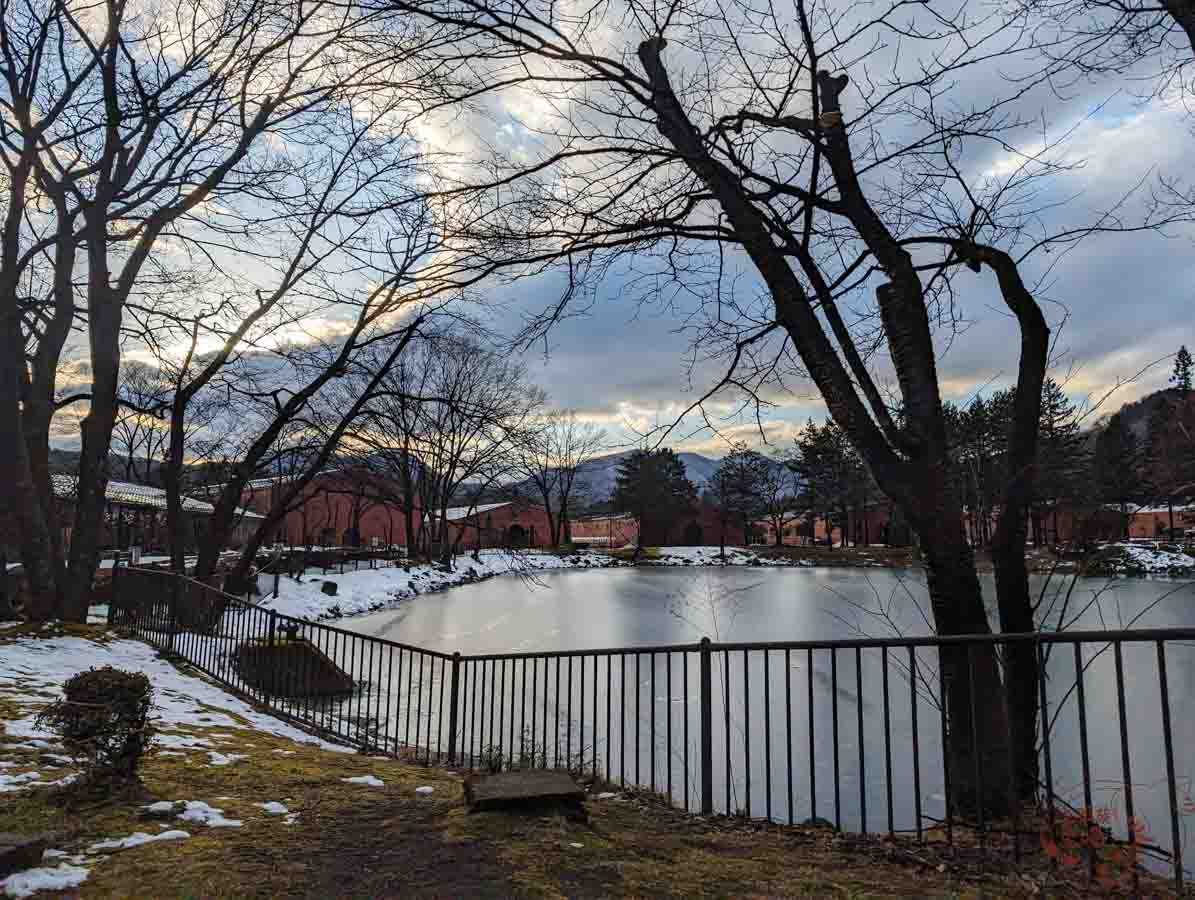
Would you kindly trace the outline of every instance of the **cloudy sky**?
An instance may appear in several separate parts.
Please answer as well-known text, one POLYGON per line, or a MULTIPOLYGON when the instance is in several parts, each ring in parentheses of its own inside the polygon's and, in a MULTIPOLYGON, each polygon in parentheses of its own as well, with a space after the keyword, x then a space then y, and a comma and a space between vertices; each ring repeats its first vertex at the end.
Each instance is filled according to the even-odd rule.
MULTIPOLYGON (((1078 405, 1092 404, 1116 388, 1097 413, 1101 414, 1166 385, 1172 367, 1169 358, 1181 344, 1195 345, 1195 231, 1179 225, 1160 233, 1096 235, 1058 255, 1038 255, 1026 265, 1027 278, 1046 277, 1037 292, 1055 334, 1052 373, 1078 405)), ((687 366, 688 341, 679 311, 627 301, 621 278, 607 277, 595 302, 580 316, 555 326, 548 341, 526 355, 530 371, 558 406, 573 407, 607 427, 614 441, 633 443, 641 431, 669 422, 722 374, 715 366, 687 366)), ((1044 227, 1065 227, 1112 206, 1144 180, 1137 197, 1145 198, 1160 176, 1183 176, 1195 154, 1195 116, 1174 98, 1143 101, 1112 81, 1082 86, 1067 103, 1051 97, 1048 112, 1055 132, 1072 130, 1064 156, 1076 168, 1051 180, 1048 191, 1071 200, 1044 220, 1044 227)), ((941 351, 940 374, 946 398, 964 402, 978 392, 1005 387, 1015 378, 1019 332, 994 290, 992 273, 959 277, 965 325, 941 351)), ((770 443, 785 443, 808 418, 823 419, 826 410, 810 382, 792 382, 786 391, 771 392, 764 430, 770 443)), ((720 435, 690 419, 669 436, 669 444, 713 455, 724 453, 728 437, 760 443, 760 430, 743 416, 729 419, 720 435)), ((521 283, 495 321, 499 328, 516 328, 519 314, 532 312, 555 298, 559 281, 548 277, 521 283)), ((883 381, 890 369, 881 355, 874 364, 883 381)))
MULTIPOLYGON (((1169 358, 1182 343, 1195 347, 1195 228, 1175 225, 1168 232, 1093 236, 1061 253, 1036 255, 1022 270, 1045 309, 1055 333, 1053 374, 1080 406, 1100 397, 1124 381, 1101 412, 1165 386, 1170 370, 1169 358)), ((1012 111, 1029 124, 1008 134, 1008 145, 981 144, 961 159, 968 179, 977 182, 1009 171, 1048 139, 1067 138, 1052 155, 1065 169, 1036 183, 1040 202, 1051 206, 1038 223, 1044 232, 1085 224, 1131 195, 1122 212, 1130 220, 1162 178, 1187 177, 1195 151, 1195 115, 1176 90, 1143 100, 1151 82, 1118 77, 1069 85, 1063 96, 1041 85, 1027 91, 1012 111)), ((598 285, 595 297, 523 354, 531 377, 547 390, 555 407, 570 408, 607 428, 613 446, 630 446, 645 432, 669 423, 722 375, 720 364, 692 361, 685 299, 667 305, 638 302, 625 274, 614 271, 598 285)), ((962 272, 956 283, 960 328, 940 334, 939 372, 946 399, 964 402, 978 392, 1007 387, 1016 372, 1018 331, 996 292, 991 272, 962 272)), ((453 110, 419 123, 414 137, 425 145, 469 161, 495 149, 523 162, 546 149, 541 139, 561 106, 529 92, 508 91, 484 96, 478 110, 453 110)), ((762 430, 730 397, 708 404, 710 414, 723 417, 716 433, 691 416, 667 436, 668 444, 720 456, 731 439, 784 445, 807 419, 826 416, 813 385, 798 378, 768 390, 762 430)), ((562 277, 549 273, 485 290, 485 322, 497 336, 514 334, 525 320, 557 299, 562 277)), ((1004 60, 958 72, 947 99, 955 109, 966 109, 1023 88, 1005 80, 1031 70, 1034 60, 1004 60)), ((610 18, 588 21, 585 39, 598 50, 627 58, 642 35, 610 18)), ((854 59, 853 78, 863 69, 880 78, 897 66, 892 45, 881 45, 854 59)), ((674 73, 701 71, 689 45, 670 30, 667 62, 674 73)), ((829 0, 816 6, 826 22, 860 9, 868 16, 874 4, 829 0)), ((733 287, 747 296, 760 293, 748 266, 733 287)), ((882 386, 891 382, 890 368, 881 351, 871 362, 882 386)), ((843 97, 848 119, 861 102, 854 81, 843 97)), ((899 65, 916 65, 911 52, 903 52, 899 65)), ((336 334, 336 322, 320 320, 327 334, 336 334)), ((767 29, 743 41, 767 41, 767 29)), ((710 109, 700 109, 695 118, 707 123, 710 109)), ((733 90, 722 99, 733 106, 733 90)))

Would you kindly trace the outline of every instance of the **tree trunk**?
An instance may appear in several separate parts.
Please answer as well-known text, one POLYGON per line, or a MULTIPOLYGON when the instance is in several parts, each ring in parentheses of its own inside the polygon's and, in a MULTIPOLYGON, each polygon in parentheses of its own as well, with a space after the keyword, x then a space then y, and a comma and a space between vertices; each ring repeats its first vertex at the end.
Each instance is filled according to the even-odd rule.
MULTIPOLYGON (((995 648, 991 644, 941 648, 939 656, 948 720, 952 807, 960 814, 974 814, 981 798, 986 817, 1003 815, 1010 811, 1009 785, 1008 720, 1002 698, 1001 680, 995 648)), ((960 504, 950 503, 952 492, 943 486, 939 495, 944 499, 915 517, 908 509, 905 514, 917 524, 925 554, 928 587, 936 632, 941 636, 990 634, 972 549, 964 538, 960 504)), ((931 472, 930 481, 940 480, 931 472)), ((924 497, 935 495, 926 490, 924 497)))
POLYGON ((122 307, 109 282, 106 223, 103 204, 98 204, 86 222, 88 249, 88 326, 92 375, 91 406, 81 426, 82 440, 78 473, 75 521, 63 607, 63 617, 70 621, 85 622, 98 560, 99 541, 105 507, 111 434, 116 420, 120 357, 119 341, 122 307))
POLYGON ((1195 51, 1195 2, 1191 0, 1162 0, 1162 5, 1170 14, 1184 31, 1193 51, 1195 51))
POLYGON ((182 469, 184 458, 184 428, 185 404, 177 395, 172 409, 167 463, 163 473, 165 485, 167 506, 167 526, 172 570, 179 574, 185 574, 185 535, 181 493, 182 469))

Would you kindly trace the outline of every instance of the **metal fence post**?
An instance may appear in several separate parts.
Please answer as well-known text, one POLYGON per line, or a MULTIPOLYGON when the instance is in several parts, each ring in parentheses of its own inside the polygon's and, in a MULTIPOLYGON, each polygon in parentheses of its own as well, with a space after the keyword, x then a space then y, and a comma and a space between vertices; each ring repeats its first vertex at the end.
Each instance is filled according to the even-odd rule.
POLYGON ((712 708, 712 679, 710 639, 704 636, 700 643, 700 678, 701 780, 701 811, 703 815, 711 815, 713 811, 712 708))
POLYGON ((456 752, 458 736, 459 690, 459 672, 461 655, 459 651, 454 653, 452 659, 449 724, 448 747, 448 759, 450 763, 454 763, 456 759, 456 752))
POLYGON ((115 624, 116 616, 118 583, 119 561, 119 553, 117 553, 114 560, 113 568, 111 578, 111 595, 108 608, 107 624, 110 628, 115 624))
POLYGON ((176 636, 178 628, 178 608, 180 604, 180 598, 184 584, 183 580, 173 575, 174 581, 173 588, 170 593, 169 608, 169 632, 168 647, 171 654, 175 653, 176 636))
POLYGON ((279 597, 280 581, 280 562, 279 566, 275 569, 274 576, 273 595, 275 599, 279 597))
POLYGON ((272 609, 268 611, 269 616, 268 625, 268 646, 273 647, 275 644, 277 621, 277 613, 272 609))

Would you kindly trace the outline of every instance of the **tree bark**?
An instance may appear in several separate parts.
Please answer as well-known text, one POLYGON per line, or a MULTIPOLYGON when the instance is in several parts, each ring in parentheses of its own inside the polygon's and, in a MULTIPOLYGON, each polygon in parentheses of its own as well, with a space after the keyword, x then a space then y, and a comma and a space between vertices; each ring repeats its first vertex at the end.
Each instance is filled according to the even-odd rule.
MULTIPOLYGON (((1022 333, 1017 385, 1007 451, 1009 476, 991 545, 1001 629, 1005 633, 1033 632, 1035 625, 1025 555, 1026 513, 1033 503, 1041 411, 1041 398, 1048 358, 1050 331, 1038 304, 1022 284, 1012 260, 1001 252, 982 247, 977 253, 979 259, 995 269, 1005 302, 1016 316, 1022 333)), ((1039 690, 1039 672, 1037 646, 1025 642, 1005 646, 1005 691, 1009 710, 1010 748, 1017 772, 1016 782, 1019 799, 1028 801, 1037 789, 1037 757, 1035 745, 1039 690)))

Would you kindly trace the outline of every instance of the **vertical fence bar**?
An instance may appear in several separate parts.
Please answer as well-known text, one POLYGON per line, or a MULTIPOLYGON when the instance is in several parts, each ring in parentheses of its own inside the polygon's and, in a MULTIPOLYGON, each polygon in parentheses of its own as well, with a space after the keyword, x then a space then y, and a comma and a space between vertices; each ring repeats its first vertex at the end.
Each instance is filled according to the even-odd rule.
POLYGON ((656 655, 654 651, 649 656, 651 671, 649 684, 650 688, 650 701, 649 705, 650 717, 650 727, 649 731, 650 737, 649 749, 650 755, 650 769, 651 789, 654 793, 656 789, 656 718, 655 714, 656 700, 656 655))
POLYGON ((811 821, 815 821, 817 817, 816 809, 817 803, 816 782, 815 747, 814 690, 814 662, 813 651, 811 647, 807 651, 807 701, 808 723, 808 761, 811 805, 810 816, 811 821))
POLYGON ((1182 861, 1183 849, 1179 821, 1179 813, 1176 792, 1176 776, 1175 772, 1165 645, 1164 640, 1157 640, 1156 646, 1163 728, 1164 747, 1167 776, 1168 797, 1170 814, 1174 875, 1176 894, 1181 897, 1183 893, 1183 872, 1182 861))
POLYGON ((700 723, 701 809, 702 815, 709 815, 713 814, 713 770, 712 747, 712 674, 710 641, 708 637, 702 637, 700 645, 699 665, 700 701, 700 723))
POLYGON ((666 780, 667 784, 667 796, 670 804, 673 800, 672 781, 672 717, 673 702, 672 691, 672 652, 665 652, 666 674, 666 681, 665 685, 667 702, 665 706, 666 712, 666 742, 665 761, 667 768, 666 780))
POLYGON ((683 745, 682 762, 683 770, 684 810, 689 811, 691 798, 689 784, 689 705, 688 651, 682 651, 681 655, 682 661, 682 677, 684 685, 684 694, 682 732, 683 745))
POLYGON ((747 816, 751 816, 751 780, 750 713, 749 672, 749 652, 744 648, 743 657, 744 742, 745 774, 745 811, 747 816))
POLYGON ((861 829, 862 833, 867 834, 867 808, 864 728, 863 718, 862 649, 856 646, 855 655, 857 726, 858 756, 859 766, 860 795, 861 829))
POLYGON ((722 657, 724 673, 723 698, 724 726, 725 778, 726 813, 733 814, 732 797, 731 729, 730 698, 730 675, 729 650, 722 650, 722 657))
POLYGON ((888 663, 888 649, 885 645, 881 648, 882 678, 882 694, 884 710, 884 729, 886 792, 888 831, 890 838, 894 833, 894 811, 892 781, 891 728, 888 663))
POLYGON ((572 680, 573 658, 570 654, 568 657, 567 676, 566 723, 566 744, 565 767, 570 770, 572 769, 571 749, 572 701, 572 680))
POLYGON ((626 653, 621 653, 620 658, 620 702, 621 706, 620 729, 620 778, 621 784, 625 789, 626 781, 626 719, 627 715, 626 706, 626 653))
POLYGON ((786 752, 787 792, 787 817, 789 826, 794 824, 793 752, 792 731, 792 698, 791 653, 790 649, 785 649, 784 664, 785 692, 786 752))
POLYGON ((1039 700, 1042 740, 1042 749, 1046 778, 1046 792, 1047 814, 1051 837, 1055 835, 1055 814, 1052 763, 1050 736, 1050 722, 1048 700, 1045 682, 1045 657, 1040 641, 1036 646, 1038 662, 1039 700))
POLYGON ((607 781, 612 780, 612 765, 611 754, 612 743, 611 739, 612 717, 611 703, 612 699, 612 656, 607 653, 606 706, 605 741, 606 756, 604 777, 607 781))
POLYGON ((579 745, 579 760, 578 771, 583 773, 584 769, 584 757, 585 753, 584 742, 585 704, 585 656, 583 653, 580 658, 579 690, 580 700, 579 731, 578 739, 579 745))
POLYGON ((984 799, 984 781, 983 756, 979 724, 973 644, 966 644, 966 651, 971 739, 971 746, 974 764, 975 789, 976 795, 980 848, 986 850, 986 837, 984 799))
POLYGON ((640 725, 641 719, 641 706, 640 702, 641 688, 640 654, 636 652, 635 657, 635 737, 635 783, 637 787, 642 785, 641 772, 641 729, 640 725))
POLYGON ((834 782, 833 787, 836 830, 841 831, 840 767, 839 750, 838 697, 837 666, 837 650, 831 647, 830 651, 831 661, 831 692, 833 763, 834 782))
MULTIPOLYGON (((1123 665, 1122 642, 1117 638, 1113 643, 1120 732, 1120 742, 1128 839, 1130 846, 1136 846, 1138 836, 1135 817, 1129 749, 1123 665)), ((1132 861, 1133 895, 1139 896, 1139 869, 1134 855, 1132 861)))
POLYGON ((918 727, 917 670, 916 647, 909 646, 909 667, 911 737, 913 756, 913 769, 914 787, 913 792, 916 836, 919 842, 923 839, 922 826, 920 771, 918 727))
POLYGON ((945 673, 945 667, 942 662, 944 648, 939 648, 939 704, 943 766, 944 796, 946 833, 948 846, 953 847, 953 802, 951 790, 950 740, 951 723, 948 722, 947 707, 947 681, 945 673))
POLYGON ((770 651, 766 647, 763 651, 764 667, 764 709, 765 715, 764 738, 765 768, 765 808, 766 818, 770 821, 772 817, 771 745, 771 730, 770 675, 769 669, 770 651))
POLYGON ((560 710, 560 669, 561 657, 555 657, 555 683, 554 698, 555 702, 554 731, 554 767, 560 768, 560 736, 559 732, 560 710))
POLYGON ((591 739, 593 743, 591 756, 593 778, 597 778, 598 767, 597 763, 598 757, 598 733, 597 729, 598 717, 598 679, 599 659, 598 655, 594 653, 593 666, 593 681, 591 723, 591 739))

